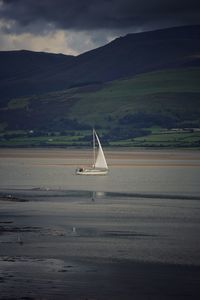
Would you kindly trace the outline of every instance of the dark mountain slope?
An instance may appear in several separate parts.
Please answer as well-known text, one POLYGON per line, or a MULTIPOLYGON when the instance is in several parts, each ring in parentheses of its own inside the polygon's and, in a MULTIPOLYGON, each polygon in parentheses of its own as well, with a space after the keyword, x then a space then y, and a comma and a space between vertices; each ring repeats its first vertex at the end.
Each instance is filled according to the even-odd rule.
POLYGON ((40 52, 35 52, 23 50, 18 51, 4 51, 0 52, 1 69, 0 74, 0 80, 10 79, 18 77, 32 76, 41 72, 49 72, 53 68, 57 68, 57 67, 70 62, 73 60, 73 56, 68 56, 61 54, 55 54, 40 52))
POLYGON ((132 128, 147 128, 153 126, 159 126, 164 128, 173 127, 200 127, 200 68, 187 68, 185 69, 175 69, 145 73, 125 80, 119 80, 100 85, 88 87, 76 88, 34 96, 13 99, 9 101, 6 107, 0 109, 0 125, 8 130, 42 130, 46 132, 53 131, 60 131, 68 129, 73 130, 77 128, 92 127, 100 127, 104 129, 119 127, 126 127, 128 133, 132 128))
POLYGON ((104 46, 80 55, 76 57, 71 65, 65 72, 59 74, 55 74, 54 81, 61 80, 65 76, 66 84, 71 85, 85 84, 95 82, 105 82, 128 77, 131 77, 137 74, 143 73, 156 70, 160 70, 168 68, 179 68, 184 66, 188 66, 200 65, 200 59, 199 55, 200 51, 200 26, 190 26, 188 27, 181 27, 134 34, 128 34, 127 36, 118 38, 110 43, 104 46))
POLYGON ((87 67, 88 73, 86 74, 92 74, 94 79, 105 81, 131 76, 140 73, 167 68, 181 67, 186 64, 190 65, 194 63, 200 62, 199 58, 200 48, 200 26, 191 26, 189 27, 180 27, 154 31, 128 35, 117 39, 105 46, 81 55, 77 58, 80 69, 81 64, 83 69, 87 67))
POLYGON ((4 51, 0 52, 0 85, 1 97, 5 96, 12 97, 17 97, 17 96, 41 92, 48 90, 48 82, 55 72, 61 72, 62 69, 66 70, 69 64, 73 61, 74 57, 61 54, 55 54, 40 52, 35 52, 23 50, 18 51, 4 51))
POLYGON ((0 88, 1 102, 8 98, 59 90, 74 86, 85 85, 98 82, 105 82, 117 79, 131 77, 138 74, 156 70, 161 70, 171 68, 180 68, 200 65, 200 26, 187 26, 134 34, 128 34, 127 36, 119 38, 104 46, 75 57, 44 53, 37 53, 24 51, 0 52, 0 88))

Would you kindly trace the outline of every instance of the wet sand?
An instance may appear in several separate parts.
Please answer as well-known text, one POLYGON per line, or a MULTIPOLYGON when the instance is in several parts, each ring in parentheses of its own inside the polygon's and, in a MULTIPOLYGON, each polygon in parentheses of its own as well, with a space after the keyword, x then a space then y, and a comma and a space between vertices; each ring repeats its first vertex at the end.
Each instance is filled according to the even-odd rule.
POLYGON ((192 267, 183 267, 171 265, 165 265, 128 262, 106 262, 99 260, 84 262, 65 259, 60 260, 52 258, 48 259, 41 259, 13 258, 8 259, 4 258, 3 263, 4 270, 0 282, 2 287, 1 294, 1 299, 77 299, 88 300, 101 299, 106 300, 115 299, 119 300, 124 299, 135 299, 139 300, 148 299, 199 299, 199 290, 197 278, 198 268, 192 267))
POLYGON ((200 295, 200 243, 199 238, 200 230, 199 217, 200 201, 188 199, 149 199, 119 195, 85 192, 73 192, 33 190, 34 191, 11 191, 15 195, 12 199, 7 195, 0 199, 0 256, 0 299, 110 299, 142 299, 198 299, 200 295))

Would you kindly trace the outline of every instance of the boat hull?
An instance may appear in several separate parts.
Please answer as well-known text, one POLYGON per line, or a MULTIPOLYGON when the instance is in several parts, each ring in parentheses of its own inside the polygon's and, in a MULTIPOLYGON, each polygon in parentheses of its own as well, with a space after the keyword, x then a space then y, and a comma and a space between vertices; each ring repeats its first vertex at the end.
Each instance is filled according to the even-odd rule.
POLYGON ((87 176, 94 175, 106 175, 108 173, 108 169, 104 169, 90 168, 92 169, 86 168, 88 169, 77 169, 76 171, 76 175, 87 175, 85 176, 89 175, 87 176))

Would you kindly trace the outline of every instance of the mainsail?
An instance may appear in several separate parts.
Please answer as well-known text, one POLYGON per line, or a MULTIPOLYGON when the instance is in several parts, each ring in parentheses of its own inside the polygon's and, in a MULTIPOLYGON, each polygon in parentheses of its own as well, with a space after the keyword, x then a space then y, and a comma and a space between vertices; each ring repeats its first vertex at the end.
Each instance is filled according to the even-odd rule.
POLYGON ((99 168, 108 169, 107 163, 104 155, 103 149, 102 149, 100 141, 95 131, 94 132, 95 136, 97 140, 98 144, 99 147, 97 156, 94 166, 95 168, 99 168))

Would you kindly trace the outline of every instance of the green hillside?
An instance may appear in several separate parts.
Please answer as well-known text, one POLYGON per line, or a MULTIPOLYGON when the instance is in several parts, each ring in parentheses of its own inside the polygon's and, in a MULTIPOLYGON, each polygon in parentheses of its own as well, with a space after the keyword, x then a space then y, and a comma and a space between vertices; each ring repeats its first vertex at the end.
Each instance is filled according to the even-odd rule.
POLYGON ((199 147, 200 143, 200 103, 200 68, 185 68, 145 73, 125 80, 114 81, 104 84, 91 85, 50 93, 11 99, 0 109, 0 146, 66 146, 71 145, 76 146, 89 145, 91 127, 96 127, 102 137, 103 142, 112 146, 170 146, 199 147))
POLYGON ((118 120, 128 114, 134 114, 140 112, 148 114, 154 114, 167 115, 173 117, 179 115, 180 118, 191 121, 198 118, 200 114, 200 68, 189 68, 191 69, 168 70, 148 73, 137 76, 133 78, 109 83, 101 89, 94 92, 82 93, 76 93, 75 96, 79 99, 71 108, 69 114, 70 118, 75 118, 79 120, 93 125, 97 124, 103 126, 111 122, 118 122, 118 120))

